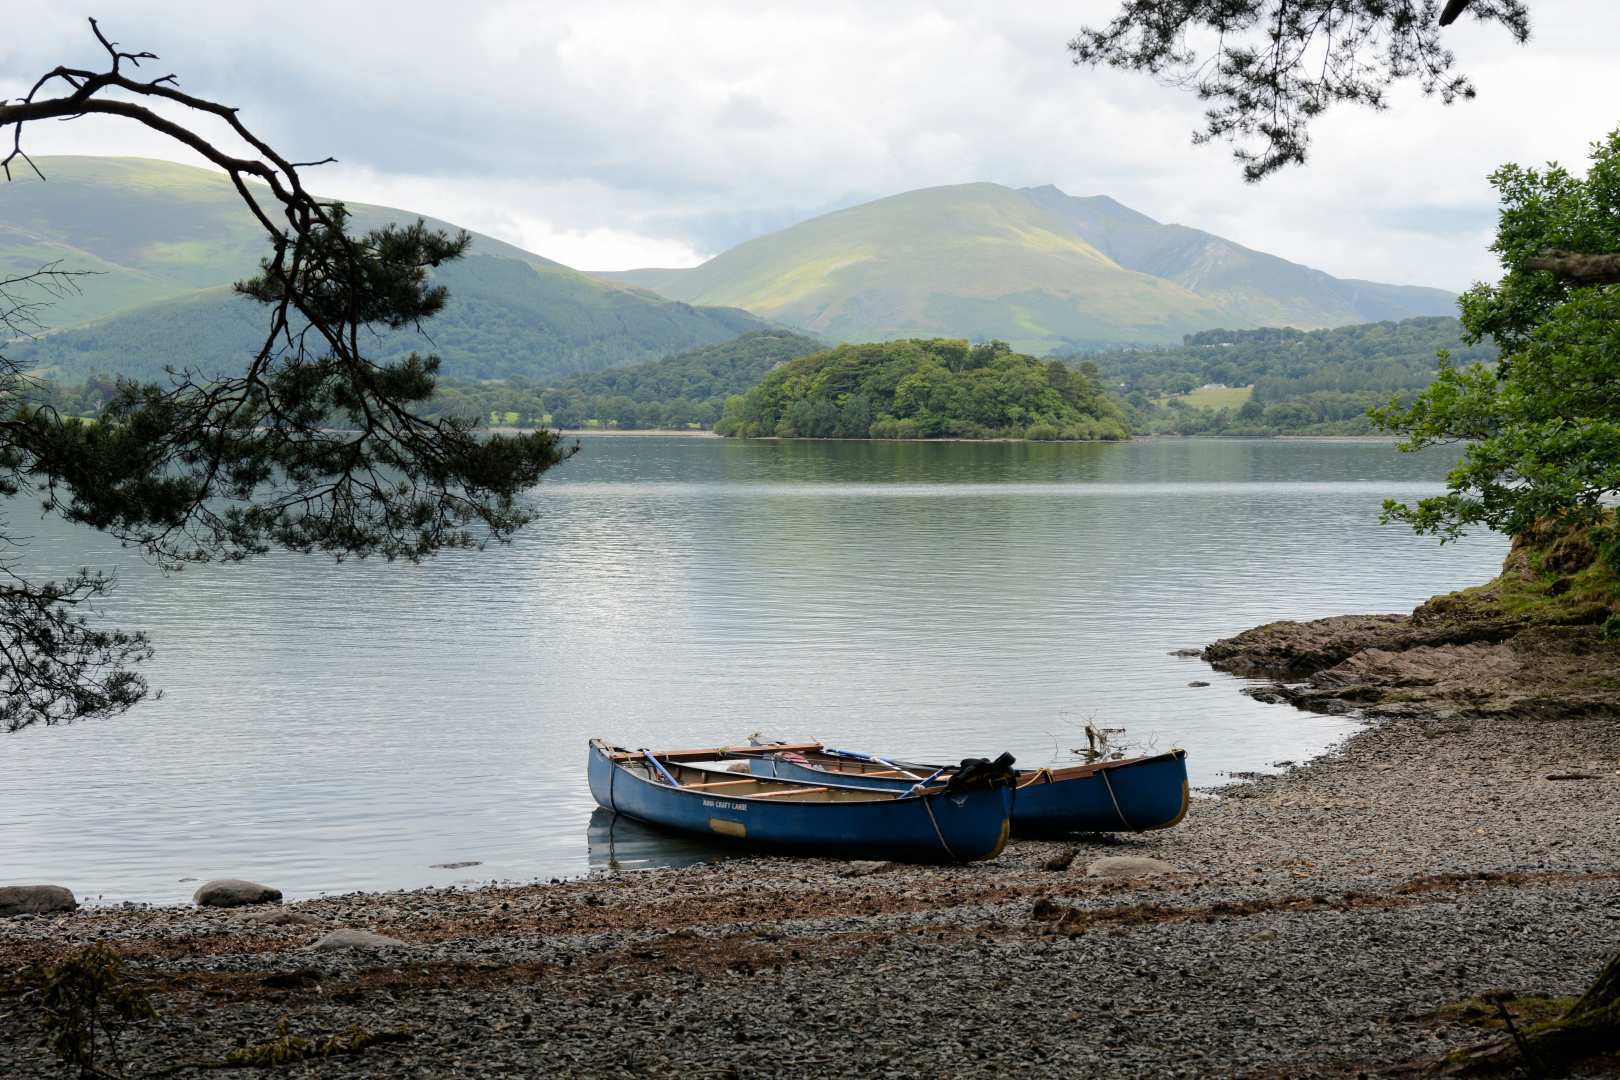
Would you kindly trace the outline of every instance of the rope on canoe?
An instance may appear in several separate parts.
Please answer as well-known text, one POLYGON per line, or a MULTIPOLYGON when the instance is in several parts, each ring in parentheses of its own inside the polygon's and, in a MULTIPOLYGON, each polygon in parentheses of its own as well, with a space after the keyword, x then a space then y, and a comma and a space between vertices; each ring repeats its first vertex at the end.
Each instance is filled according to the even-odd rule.
POLYGON ((1042 767, 1034 772, 1027 781, 1015 785, 1015 789, 1030 786, 1040 782, 1044 779, 1050 781, 1051 775, 1050 767, 1042 767))
POLYGON ((937 837, 946 853, 954 863, 963 864, 963 860, 957 857, 946 841, 935 817, 932 807, 932 797, 925 796, 920 799, 927 812, 937 837))
POLYGON ((1116 812, 1122 824, 1127 831, 1137 831, 1128 821, 1121 808, 1111 784, 1107 768, 1099 770, 1116 812))
POLYGON ((619 770, 619 766, 616 763, 610 762, 609 799, 609 805, 615 816, 618 813, 614 793, 614 781, 619 770))

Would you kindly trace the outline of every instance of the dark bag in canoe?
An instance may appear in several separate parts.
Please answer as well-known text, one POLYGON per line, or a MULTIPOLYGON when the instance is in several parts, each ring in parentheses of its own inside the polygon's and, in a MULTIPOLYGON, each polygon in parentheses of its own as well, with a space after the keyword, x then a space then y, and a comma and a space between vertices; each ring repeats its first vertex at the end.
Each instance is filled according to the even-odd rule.
POLYGON ((944 788, 947 793, 955 793, 1016 783, 1016 774, 1013 768, 1015 757, 1011 753, 1005 752, 992 761, 986 758, 963 758, 944 788))

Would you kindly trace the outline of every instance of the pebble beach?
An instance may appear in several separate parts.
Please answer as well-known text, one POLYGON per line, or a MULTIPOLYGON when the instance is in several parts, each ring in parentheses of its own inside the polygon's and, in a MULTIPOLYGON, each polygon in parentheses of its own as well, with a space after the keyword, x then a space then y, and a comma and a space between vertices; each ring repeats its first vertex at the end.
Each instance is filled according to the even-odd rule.
MULTIPOLYGON (((0 920, 0 955, 6 975, 93 941, 109 943, 152 990, 159 1015, 122 1036, 128 1074, 205 1075, 231 1052, 290 1033, 315 1040, 346 1032, 386 1033, 357 1051, 280 1066, 279 1074, 305 1076, 996 1076, 1014 1071, 1116 1076, 1347 1076, 1401 1073, 1493 1035, 1475 1003, 1485 994, 1578 995, 1620 943, 1620 727, 1592 716, 1483 726, 1405 718, 1374 721, 1325 758, 1199 797, 1183 824, 1166 832, 1068 842, 1014 841, 997 860, 959 868, 758 857, 528 886, 364 894, 232 909, 104 909, 0 920), (1125 876, 1096 876, 1124 855, 1169 863, 1125 876), (355 945, 334 929, 381 935, 355 945)), ((46 1076, 61 1071, 16 986, 0 998, 0 1076, 46 1076)))

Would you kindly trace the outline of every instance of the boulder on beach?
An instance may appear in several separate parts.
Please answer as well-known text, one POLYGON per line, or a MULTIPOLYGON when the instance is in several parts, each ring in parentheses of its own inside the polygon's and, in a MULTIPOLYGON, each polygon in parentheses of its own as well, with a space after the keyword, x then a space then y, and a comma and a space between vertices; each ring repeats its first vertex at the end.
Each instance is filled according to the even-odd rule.
POLYGON ((370 931, 350 928, 342 928, 330 932, 313 943, 309 948, 320 951, 325 951, 354 948, 368 948, 396 947, 407 945, 404 941, 370 931))
POLYGON ((193 893, 193 901, 200 906, 219 907, 234 907, 267 903, 279 903, 283 897, 280 890, 254 882, 238 879, 216 879, 204 883, 193 893))
POLYGON ((1141 856, 1110 856, 1091 861, 1086 868, 1087 877, 1110 878, 1133 878, 1153 876, 1180 872, 1176 866, 1162 860, 1141 856))
POLYGON ((0 918, 21 915, 48 914, 74 910, 79 906, 71 890, 58 885, 19 885, 15 886, 0 886, 0 918))

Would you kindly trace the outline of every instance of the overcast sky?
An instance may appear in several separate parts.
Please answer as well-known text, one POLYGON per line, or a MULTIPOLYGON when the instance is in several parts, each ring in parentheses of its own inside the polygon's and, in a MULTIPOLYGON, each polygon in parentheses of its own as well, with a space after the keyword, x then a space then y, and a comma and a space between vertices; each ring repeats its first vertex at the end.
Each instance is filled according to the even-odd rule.
MULTIPOLYGON (((1192 96, 1141 76, 1074 68, 1064 45, 1081 25, 1106 19, 1118 1, 810 3, 573 2, 514 3, 323 0, 100 2, 84 13, 65 0, 6 0, 8 30, 0 40, 0 95, 15 97, 56 63, 98 67, 103 57, 82 20, 89 13, 126 46, 158 52, 187 90, 231 103, 289 157, 338 156, 314 185, 325 194, 428 212, 585 270, 694 264, 740 241, 826 210, 919 187, 984 180, 1019 186, 1053 183, 1073 195, 1107 194, 1162 221, 1189 224, 1338 275, 1459 289, 1496 271, 1488 251, 1496 205, 1485 175, 1503 161, 1584 163, 1587 145, 1620 123, 1615 83, 1620 4, 1533 0, 1534 40, 1517 48, 1500 29, 1455 25, 1446 38, 1480 89, 1478 100, 1449 107, 1408 91, 1385 114, 1341 107, 1316 126, 1313 161, 1255 186, 1243 184, 1224 144, 1190 145, 1201 111, 1192 96)), ((125 123, 100 119, 30 128, 26 147, 36 153, 138 154, 187 161, 186 151, 125 123)))

